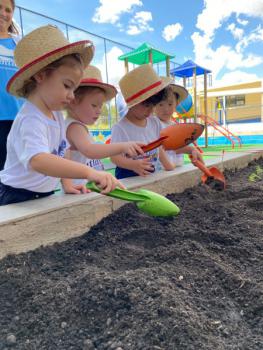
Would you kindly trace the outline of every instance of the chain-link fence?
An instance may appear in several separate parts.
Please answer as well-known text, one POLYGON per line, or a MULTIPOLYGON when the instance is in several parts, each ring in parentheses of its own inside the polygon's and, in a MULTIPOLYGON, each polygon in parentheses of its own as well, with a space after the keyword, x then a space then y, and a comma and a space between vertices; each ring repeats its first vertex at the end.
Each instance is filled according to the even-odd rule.
MULTIPOLYGON (((14 18, 19 27, 22 36, 41 26, 48 24, 56 25, 65 35, 70 42, 81 40, 91 40, 95 46, 95 54, 91 64, 96 66, 101 70, 102 76, 104 81, 113 85, 117 86, 119 80, 125 73, 124 61, 118 61, 119 56, 129 52, 134 49, 134 48, 107 38, 97 35, 86 30, 69 24, 27 9, 17 6, 15 11, 14 18)), ((105 106, 101 117, 94 127, 96 129, 111 129, 111 126, 120 118, 117 111, 116 100, 113 100, 105 106)), ((166 67, 165 62, 155 65, 155 69, 159 75, 166 75, 166 67)), ((172 61, 171 64, 171 69, 178 65, 172 61)), ((129 69, 133 69, 135 65, 129 64, 129 69)))

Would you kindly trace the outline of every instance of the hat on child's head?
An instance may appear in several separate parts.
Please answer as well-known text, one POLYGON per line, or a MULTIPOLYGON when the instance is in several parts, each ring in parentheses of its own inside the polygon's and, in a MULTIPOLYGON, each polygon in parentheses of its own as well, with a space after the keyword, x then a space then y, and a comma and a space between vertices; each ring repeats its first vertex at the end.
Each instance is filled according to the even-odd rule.
POLYGON ((84 73, 83 78, 81 81, 79 86, 89 86, 101 88, 105 93, 106 100, 108 101, 115 97, 117 93, 117 89, 112 85, 103 82, 100 70, 97 67, 93 66, 89 66, 85 69, 84 73))
POLYGON ((53 62, 67 55, 79 53, 85 67, 89 64, 93 57, 94 53, 94 47, 92 41, 85 40, 71 43, 67 40, 62 32, 56 27, 52 25, 48 25, 39 28, 31 32, 22 38, 20 42, 17 45, 14 54, 15 62, 19 69, 15 75, 10 79, 7 85, 7 91, 13 95, 18 96, 18 92, 23 86, 25 81, 29 79, 35 74, 53 62))
POLYGON ((146 64, 138 67, 126 74, 119 82, 120 89, 124 98, 128 108, 130 108, 144 101, 159 92, 171 83, 171 79, 165 80, 158 76, 150 64, 146 64))
POLYGON ((170 81, 170 84, 169 84, 172 89, 173 92, 177 94, 178 94, 178 103, 183 102, 181 101, 185 100, 189 93, 188 92, 184 87, 173 83, 171 80, 172 79, 167 77, 163 77, 161 78, 167 81, 170 81))

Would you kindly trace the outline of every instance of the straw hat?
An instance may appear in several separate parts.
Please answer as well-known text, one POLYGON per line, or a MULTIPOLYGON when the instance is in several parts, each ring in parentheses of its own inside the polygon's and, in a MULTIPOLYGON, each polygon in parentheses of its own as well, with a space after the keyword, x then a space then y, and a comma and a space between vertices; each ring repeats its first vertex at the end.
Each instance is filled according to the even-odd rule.
POLYGON ((172 79, 167 77, 163 77, 161 78, 168 82, 168 78, 170 81, 170 85, 174 93, 177 93, 179 97, 178 99, 178 103, 183 102, 181 101, 185 100, 189 93, 188 92, 184 87, 173 83, 171 80, 172 79))
POLYGON ((124 98, 128 108, 130 108, 144 101, 150 97, 154 95, 163 89, 171 83, 171 79, 163 79, 159 77, 150 64, 146 64, 138 67, 126 74, 119 82, 120 89, 124 98))
POLYGON ((89 64, 94 54, 94 47, 92 42, 87 40, 70 43, 59 29, 52 25, 48 25, 39 28, 31 32, 22 38, 20 42, 17 45, 14 54, 15 62, 19 69, 17 73, 10 79, 7 85, 7 91, 13 95, 18 96, 17 91, 22 88, 25 82, 42 69, 51 63, 67 55, 78 53, 82 59, 85 67, 89 64))
POLYGON ((100 70, 97 67, 93 66, 89 66, 85 69, 83 78, 81 81, 79 86, 91 86, 100 88, 105 91, 105 96, 107 101, 111 100, 112 98, 116 96, 117 92, 116 88, 112 85, 103 82, 100 70))

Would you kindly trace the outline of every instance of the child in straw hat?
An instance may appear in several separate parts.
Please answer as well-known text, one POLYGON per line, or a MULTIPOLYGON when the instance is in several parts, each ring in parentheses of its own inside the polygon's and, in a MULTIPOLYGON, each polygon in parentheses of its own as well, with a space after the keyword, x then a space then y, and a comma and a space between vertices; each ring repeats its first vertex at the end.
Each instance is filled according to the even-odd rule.
MULTIPOLYGON (((170 84, 170 80, 166 81, 158 76, 151 65, 146 64, 138 67, 124 76, 119 82, 120 88, 128 108, 128 113, 118 123, 113 126, 111 140, 112 143, 126 141, 138 140, 147 144, 160 137, 161 124, 158 118, 151 115, 154 107, 158 103, 165 97, 165 87, 170 84)), ((123 155, 119 155, 111 157, 112 161, 117 164, 115 174, 118 179, 134 176, 146 176, 160 169, 159 160, 166 171, 174 169, 174 165, 169 160, 163 148, 160 147, 148 152, 143 156, 140 155, 136 157, 130 158, 123 155)))
MULTIPOLYGON (((163 129, 171 125, 174 125, 175 123, 172 119, 177 105, 182 101, 188 96, 188 91, 183 87, 172 83, 165 88, 166 92, 166 98, 159 102, 155 107, 155 112, 160 121, 163 129)), ((166 151, 167 154, 171 163, 175 164, 176 167, 184 165, 184 154, 192 154, 193 160, 199 160, 203 162, 202 157, 199 151, 194 147, 190 146, 186 146, 176 151, 170 150, 172 151, 166 151)))
MULTIPOLYGON (((101 113, 102 107, 105 102, 110 100, 116 96, 117 91, 115 87, 102 81, 101 73, 99 69, 93 66, 89 66, 84 70, 84 75, 78 88, 74 91, 75 97, 70 103, 67 108, 68 116, 66 120, 66 135, 71 147, 70 148, 71 159, 78 162, 88 165, 97 170, 104 170, 103 162, 99 159, 124 153, 131 157, 144 153, 139 144, 135 142, 123 142, 112 144, 95 144, 87 126, 92 125, 97 121, 101 113)), ((70 185, 71 180, 67 179, 62 182, 66 191, 69 184, 70 185)), ((84 180, 75 180, 74 183, 79 183, 84 180)))
MULTIPOLYGON (((7 144, 7 158, 4 168, 0 173, 0 206, 52 195, 57 186, 60 178, 80 178, 92 180, 98 183, 105 193, 111 191, 117 186, 124 187, 112 175, 105 172, 99 172, 87 166, 65 159, 66 150, 68 146, 66 140, 64 120, 61 110, 74 98, 74 91, 78 86, 82 77, 84 68, 88 65, 93 56, 94 48, 91 42, 85 40, 73 43, 69 43, 60 30, 53 26, 49 25, 37 29, 28 34, 19 42, 15 50, 15 60, 19 70, 9 81, 7 87, 8 92, 16 96, 23 96, 26 100, 17 116, 9 134, 7 144)), ((86 192, 85 186, 72 186, 67 192, 74 193, 86 192)))

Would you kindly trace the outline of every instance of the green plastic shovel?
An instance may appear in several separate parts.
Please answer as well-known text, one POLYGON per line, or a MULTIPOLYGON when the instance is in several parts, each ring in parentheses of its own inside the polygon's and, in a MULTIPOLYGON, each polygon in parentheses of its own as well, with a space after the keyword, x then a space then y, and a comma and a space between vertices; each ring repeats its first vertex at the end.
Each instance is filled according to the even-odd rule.
MULTIPOLYGON (((180 214, 180 208, 175 204, 169 200, 165 197, 161 195, 151 191, 143 189, 141 189, 136 192, 115 188, 114 190, 106 194, 107 195, 116 198, 128 201, 135 202, 139 210, 149 215, 158 217, 173 216, 180 214)), ((99 193, 101 192, 101 189, 93 182, 86 183, 86 187, 92 191, 99 193)))

